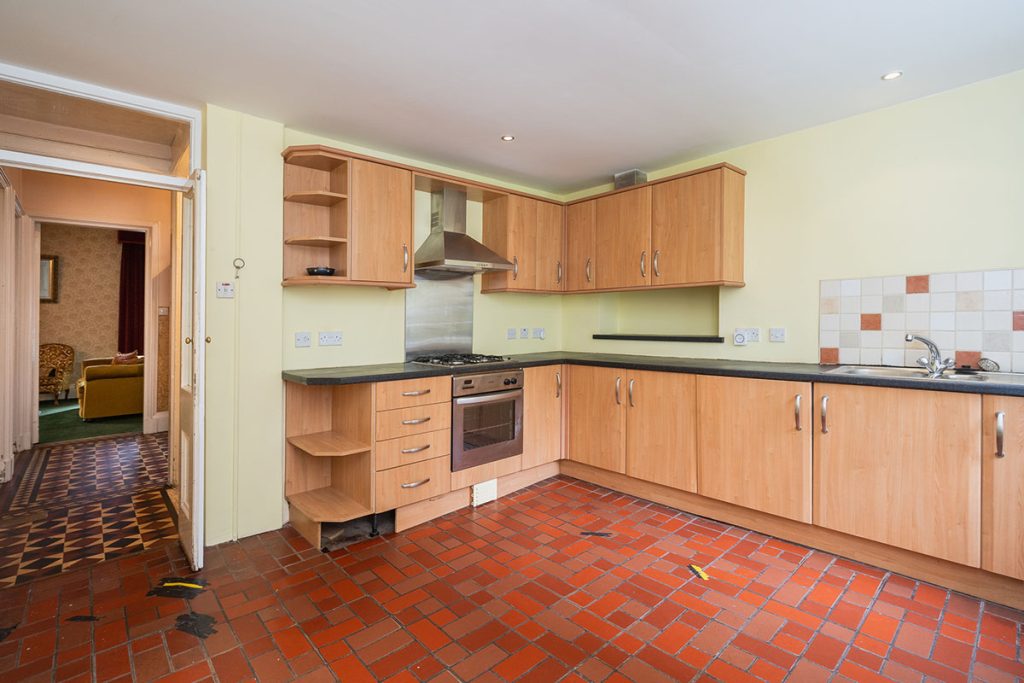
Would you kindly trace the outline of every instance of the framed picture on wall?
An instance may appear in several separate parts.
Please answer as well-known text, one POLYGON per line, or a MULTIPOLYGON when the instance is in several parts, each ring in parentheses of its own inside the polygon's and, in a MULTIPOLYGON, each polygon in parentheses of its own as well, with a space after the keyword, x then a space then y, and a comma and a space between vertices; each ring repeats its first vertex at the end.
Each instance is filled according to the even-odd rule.
POLYGON ((40 258, 40 303, 56 303, 58 300, 58 257, 54 255, 42 255, 40 258))

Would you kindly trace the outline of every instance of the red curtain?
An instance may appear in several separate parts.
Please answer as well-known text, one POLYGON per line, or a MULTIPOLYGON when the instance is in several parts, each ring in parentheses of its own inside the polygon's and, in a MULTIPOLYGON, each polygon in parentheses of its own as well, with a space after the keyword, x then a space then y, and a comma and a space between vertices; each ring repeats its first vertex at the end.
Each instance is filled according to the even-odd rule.
POLYGON ((140 356, 144 354, 145 268, 145 232, 118 231, 118 240, 121 245, 121 260, 119 306, 118 352, 126 353, 137 350, 140 356))

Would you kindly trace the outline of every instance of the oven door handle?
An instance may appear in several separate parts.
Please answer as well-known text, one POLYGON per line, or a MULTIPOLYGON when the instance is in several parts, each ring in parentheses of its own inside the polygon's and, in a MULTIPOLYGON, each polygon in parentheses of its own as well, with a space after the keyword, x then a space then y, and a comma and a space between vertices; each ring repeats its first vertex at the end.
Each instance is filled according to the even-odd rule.
POLYGON ((517 397, 523 395, 523 388, 473 396, 458 397, 453 399, 453 403, 458 406, 480 404, 495 403, 513 400, 517 397))

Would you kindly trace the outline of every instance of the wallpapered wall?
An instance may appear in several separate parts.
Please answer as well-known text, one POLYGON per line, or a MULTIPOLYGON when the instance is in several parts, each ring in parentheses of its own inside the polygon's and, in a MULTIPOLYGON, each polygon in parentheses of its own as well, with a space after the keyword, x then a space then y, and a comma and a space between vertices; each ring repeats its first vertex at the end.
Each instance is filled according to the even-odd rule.
POLYGON ((112 356, 117 350, 120 253, 116 230, 53 224, 43 224, 41 228, 41 254, 58 256, 58 303, 40 303, 40 343, 57 342, 67 344, 75 348, 75 363, 72 386, 80 375, 80 364, 83 359, 112 356))

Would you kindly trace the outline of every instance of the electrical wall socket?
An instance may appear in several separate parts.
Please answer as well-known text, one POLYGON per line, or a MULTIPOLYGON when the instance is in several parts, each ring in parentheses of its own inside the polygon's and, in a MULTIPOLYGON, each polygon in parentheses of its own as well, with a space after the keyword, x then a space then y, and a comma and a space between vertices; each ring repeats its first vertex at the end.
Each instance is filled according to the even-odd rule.
POLYGON ((532 337, 535 339, 541 339, 541 340, 545 339, 545 332, 546 334, 545 328, 533 328, 532 333, 532 337))
POLYGON ((523 328, 520 328, 520 339, 528 339, 529 337, 529 328, 525 327, 521 327, 523 328))
POLYGON ((786 328, 782 327, 773 327, 769 329, 769 341, 775 343, 782 343, 787 341, 787 335, 786 328))
POLYGON ((304 348, 311 347, 311 334, 308 332, 296 332, 294 335, 294 346, 297 348, 304 348))
POLYGON ((507 328, 507 340, 513 340, 517 338, 517 332, 516 328, 507 328))
POLYGON ((319 346, 338 346, 342 345, 342 332, 338 331, 331 332, 319 332, 319 346))

